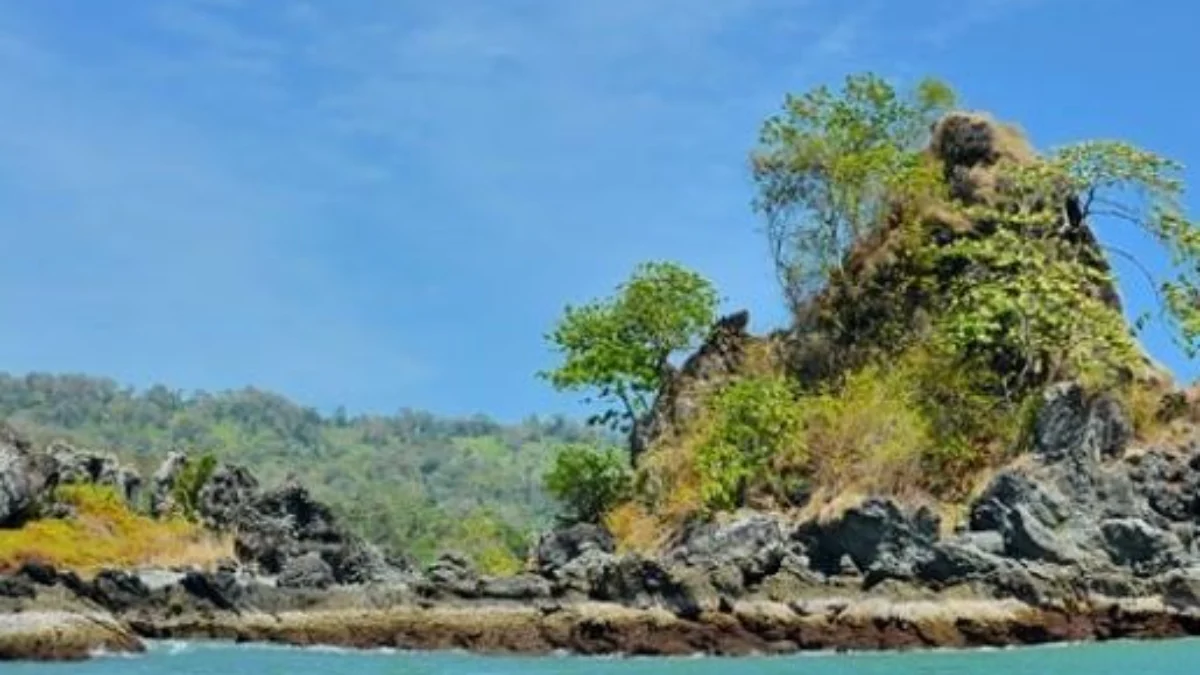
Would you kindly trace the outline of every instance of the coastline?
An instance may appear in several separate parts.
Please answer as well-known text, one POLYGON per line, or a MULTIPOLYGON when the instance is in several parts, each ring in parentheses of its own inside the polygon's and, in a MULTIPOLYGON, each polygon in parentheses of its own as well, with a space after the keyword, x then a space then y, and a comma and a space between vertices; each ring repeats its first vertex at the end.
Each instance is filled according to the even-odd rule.
POLYGON ((1097 602, 1074 610, 1038 608, 1013 600, 890 601, 879 597, 853 600, 830 598, 796 603, 746 601, 685 619, 661 608, 633 608, 614 603, 586 602, 540 607, 519 603, 406 604, 379 608, 323 608, 277 612, 205 612, 174 617, 121 618, 98 612, 34 611, 0 615, 0 660, 82 660, 101 652, 143 653, 146 640, 209 640, 301 646, 432 651, 459 650, 483 654, 545 655, 562 652, 584 655, 675 656, 741 656, 822 651, 855 651, 990 648, 1121 639, 1166 639, 1200 635, 1200 611, 1173 609, 1154 597, 1097 602))
POLYGON ((146 646, 129 625, 107 614, 94 612, 32 611, 12 614, 0 614, 0 660, 71 661, 86 660, 99 652, 120 653, 142 653, 146 646))

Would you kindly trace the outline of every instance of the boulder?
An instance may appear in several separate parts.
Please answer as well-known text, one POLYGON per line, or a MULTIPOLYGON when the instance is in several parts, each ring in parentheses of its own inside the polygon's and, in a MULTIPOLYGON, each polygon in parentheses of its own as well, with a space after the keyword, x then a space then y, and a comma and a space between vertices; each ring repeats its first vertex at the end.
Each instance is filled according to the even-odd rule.
POLYGON ((572 526, 547 532, 541 536, 535 548, 535 561, 538 571, 544 576, 553 577, 557 571, 570 562, 590 550, 611 553, 615 550, 615 543, 611 535, 597 524, 581 523, 572 526))
POLYGON ((471 561, 465 555, 455 552, 444 552, 427 569, 425 575, 425 584, 422 589, 425 594, 441 596, 447 595, 465 598, 477 598, 481 592, 481 580, 471 561))
POLYGON ((238 606, 241 595, 241 588, 238 583, 236 575, 228 572, 211 573, 196 571, 188 571, 178 583, 178 587, 187 593, 193 599, 220 610, 235 610, 238 606))
POLYGON ((335 583, 333 568, 320 557, 316 552, 311 552, 287 561, 277 579, 277 585, 281 588, 309 588, 322 589, 327 588, 335 583))
POLYGON ((32 599, 38 594, 34 583, 27 579, 19 575, 0 575, 0 600, 6 599, 10 600, 25 599, 32 599))
POLYGON ((56 484, 58 478, 55 463, 46 455, 33 452, 30 442, 5 423, 0 423, 0 527, 11 527, 18 526, 31 515, 43 498, 56 484))
MULTIPOLYGON (((808 563, 803 544, 795 540, 796 524, 773 515, 757 513, 738 517, 724 524, 708 523, 698 525, 685 534, 683 543, 668 553, 665 560, 674 570, 682 567, 699 569, 708 576, 707 583, 715 592, 725 596, 736 597, 752 591, 770 577, 779 573, 786 559, 803 562, 803 567, 807 568, 808 563)), ((696 585, 700 579, 690 572, 686 575, 692 585, 696 585)), ((807 571, 800 576, 809 577, 807 571)))
POLYGON ((1183 565, 1186 555, 1183 545, 1174 533, 1154 527, 1143 520, 1135 518, 1105 520, 1100 526, 1105 548, 1114 564, 1131 568, 1139 576, 1149 576, 1163 573, 1183 565))
POLYGON ((88 587, 88 594, 91 599, 111 611, 118 612, 123 612, 143 604, 150 598, 151 592, 138 576, 119 570, 106 570, 99 573, 88 587))
POLYGON ((888 578, 907 580, 916 578, 921 567, 933 558, 933 544, 938 538, 939 521, 935 514, 924 506, 911 511, 903 509, 890 499, 869 498, 860 504, 849 508, 839 516, 827 522, 809 522, 800 528, 797 535, 803 541, 816 569, 831 577, 842 572, 844 557, 848 557, 865 578, 865 583, 868 587, 888 578))

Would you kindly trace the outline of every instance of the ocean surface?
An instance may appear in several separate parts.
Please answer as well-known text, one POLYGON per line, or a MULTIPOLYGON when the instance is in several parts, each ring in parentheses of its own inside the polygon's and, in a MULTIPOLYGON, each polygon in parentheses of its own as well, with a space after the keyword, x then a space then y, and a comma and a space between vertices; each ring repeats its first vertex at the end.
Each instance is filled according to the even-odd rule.
POLYGON ((154 643, 147 654, 132 656, 102 656, 90 662, 62 664, 0 664, 2 675, 333 675, 769 675, 780 674, 817 675, 1200 675, 1200 640, 1156 642, 1117 642, 1102 644, 1049 646, 1006 650, 945 651, 910 653, 813 654, 763 658, 617 658, 559 657, 533 658, 483 657, 449 653, 358 652, 329 648, 296 648, 176 642, 154 643))

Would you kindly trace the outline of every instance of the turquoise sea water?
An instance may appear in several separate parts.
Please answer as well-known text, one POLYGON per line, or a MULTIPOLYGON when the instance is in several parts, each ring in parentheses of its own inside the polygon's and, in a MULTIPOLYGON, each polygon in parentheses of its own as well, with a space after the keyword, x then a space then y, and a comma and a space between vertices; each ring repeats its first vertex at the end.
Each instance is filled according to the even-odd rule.
POLYGON ((107 656, 82 664, 0 664, 2 675, 345 675, 779 675, 1200 675, 1200 640, 1176 641, 1057 646, 995 651, 951 651, 893 654, 824 654, 781 657, 725 659, 717 658, 585 658, 579 657, 519 658, 483 657, 455 654, 355 652, 332 649, 301 649, 261 646, 237 646, 209 643, 161 643, 153 645, 149 653, 135 657, 107 656))

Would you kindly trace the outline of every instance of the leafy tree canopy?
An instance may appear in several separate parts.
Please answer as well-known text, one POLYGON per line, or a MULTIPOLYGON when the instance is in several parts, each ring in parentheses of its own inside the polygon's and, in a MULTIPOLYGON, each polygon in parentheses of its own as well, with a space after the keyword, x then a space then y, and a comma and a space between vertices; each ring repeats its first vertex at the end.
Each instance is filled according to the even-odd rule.
POLYGON ((649 407, 671 365, 669 359, 675 353, 695 346, 714 322, 718 298, 710 282, 698 274, 671 262, 652 262, 640 265, 629 280, 620 286, 612 297, 580 306, 568 306, 562 317, 547 338, 563 359, 558 367, 541 375, 559 390, 592 390, 606 409, 590 421, 628 433, 649 407))
POLYGON ((849 248, 883 222, 899 193, 915 190, 933 179, 920 153, 928 140, 931 124, 954 105, 955 95, 947 85, 928 78, 903 95, 875 74, 849 76, 839 93, 822 86, 801 95, 787 97, 781 113, 768 119, 762 129, 759 147, 752 156, 754 177, 761 191, 755 206, 766 216, 768 240, 785 297, 795 310, 824 285, 832 272, 840 267, 849 248))
POLYGON ((563 447, 557 455, 553 465, 544 478, 547 491, 560 500, 567 510, 562 519, 569 522, 583 522, 598 523, 609 509, 629 493, 631 477, 624 457, 613 448, 601 450, 586 445, 572 444, 563 447))

